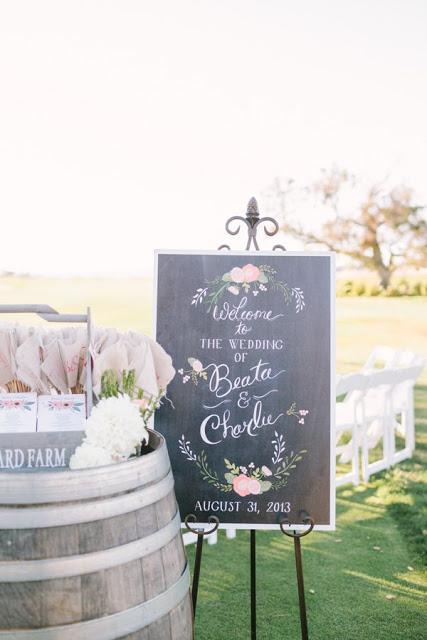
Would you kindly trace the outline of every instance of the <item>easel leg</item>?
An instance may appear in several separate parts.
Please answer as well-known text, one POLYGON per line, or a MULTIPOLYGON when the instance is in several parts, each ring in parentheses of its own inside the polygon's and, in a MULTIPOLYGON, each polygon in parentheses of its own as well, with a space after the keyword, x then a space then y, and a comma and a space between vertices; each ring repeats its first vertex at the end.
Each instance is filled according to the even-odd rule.
POLYGON ((192 596, 193 612, 193 616, 195 616, 197 603, 198 590, 201 564, 203 548, 203 541, 204 533, 198 533, 197 536, 194 570, 192 586, 192 596))
POLYGON ((291 526, 290 520, 284 519, 279 523, 282 533, 289 537, 293 538, 298 589, 301 635, 301 640, 308 640, 308 633, 306 609, 303 573, 301 549, 301 543, 300 538, 309 534, 314 529, 314 520, 310 517, 306 511, 301 511, 300 514, 302 517, 304 524, 309 525, 307 530, 300 532, 296 531, 292 531, 288 528, 291 526))
POLYGON ((214 525, 211 529, 195 528, 190 525, 196 522, 196 516, 193 514, 188 514, 185 518, 184 522, 187 530, 196 535, 197 537, 192 587, 191 591, 192 593, 193 619, 195 617, 200 573, 203 547, 203 543, 204 537, 216 532, 219 526, 219 519, 215 516, 210 516, 208 521, 214 525))
POLYGON ((302 640, 308 640, 308 635, 307 620, 305 599, 304 584, 302 563, 301 546, 300 537, 294 537, 294 545, 297 580, 298 586, 299 608, 300 612, 301 634, 302 640))
POLYGON ((251 640, 256 640, 256 571, 256 530, 250 530, 250 571, 251 593, 251 640))

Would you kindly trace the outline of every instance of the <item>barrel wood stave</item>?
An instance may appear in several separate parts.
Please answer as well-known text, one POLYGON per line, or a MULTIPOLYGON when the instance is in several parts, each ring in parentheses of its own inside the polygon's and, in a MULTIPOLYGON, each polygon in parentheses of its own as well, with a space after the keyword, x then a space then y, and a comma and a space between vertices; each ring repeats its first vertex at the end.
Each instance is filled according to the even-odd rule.
MULTIPOLYGON (((0 530, 0 629, 0 638, 18 638, 25 632, 38 640, 44 628, 47 637, 60 637, 63 632, 49 629, 69 625, 73 640, 102 637, 83 626, 110 616, 112 621, 107 631, 108 637, 134 640, 189 640, 193 637, 191 604, 188 588, 188 578, 183 574, 186 564, 174 491, 162 489, 158 500, 118 515, 61 526, 9 529, 0 530), (130 629, 125 623, 134 608, 143 611, 143 603, 153 600, 144 611, 159 613, 147 627, 142 619, 132 617, 133 632, 121 634, 117 616, 124 620, 123 629, 130 629), (19 565, 18 581, 13 581, 7 568, 19 565), (28 581, 21 580, 21 575, 27 575, 28 581), (37 579, 44 576, 64 576, 37 579), (133 560, 126 561, 130 553, 133 560)), ((113 477, 117 467, 110 467, 109 480, 110 494, 96 486, 93 491, 86 486, 82 503, 122 500, 132 498, 129 494, 143 492, 146 486, 141 487, 120 464, 119 492, 114 493, 113 477), (130 488, 122 492, 124 481, 130 488)), ((162 447, 167 450, 163 439, 155 433, 156 450, 131 463, 137 476, 144 479, 152 496, 158 484, 167 489, 164 480, 169 472, 169 465, 165 466, 162 476, 152 483, 143 470, 144 460, 154 454, 164 462, 166 451, 158 452, 162 447)), ((28 487, 21 481, 24 505, 5 503, 0 506, 10 509, 22 510, 46 506, 28 492, 28 487)), ((66 498, 57 508, 73 508, 78 501, 70 499, 70 493, 66 492, 66 498)), ((96 474, 82 472, 86 482, 96 481, 96 474)), ((48 477, 49 487, 44 493, 52 498, 55 493, 48 477)), ((43 473, 32 477, 43 483, 43 473)), ((57 503, 50 499, 48 503, 54 510, 57 503)), ((100 473, 105 478, 105 468, 100 473)), ((93 514, 99 516, 99 508, 93 514)))

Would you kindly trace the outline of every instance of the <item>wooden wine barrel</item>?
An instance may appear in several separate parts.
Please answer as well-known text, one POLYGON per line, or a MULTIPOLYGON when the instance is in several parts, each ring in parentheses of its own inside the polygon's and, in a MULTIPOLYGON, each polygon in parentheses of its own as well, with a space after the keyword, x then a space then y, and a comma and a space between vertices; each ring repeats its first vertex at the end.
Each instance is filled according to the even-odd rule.
POLYGON ((154 451, 124 463, 86 470, 47 472, 0 473, 0 640, 189 640, 193 639, 192 612, 189 591, 189 575, 180 530, 180 519, 173 487, 174 483, 165 441, 158 433, 151 432, 150 443, 154 451))

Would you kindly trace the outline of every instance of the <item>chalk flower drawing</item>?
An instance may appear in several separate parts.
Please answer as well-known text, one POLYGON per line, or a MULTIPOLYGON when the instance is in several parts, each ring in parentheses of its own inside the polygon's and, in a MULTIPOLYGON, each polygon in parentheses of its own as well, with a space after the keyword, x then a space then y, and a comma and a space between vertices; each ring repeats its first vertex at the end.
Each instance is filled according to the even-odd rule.
POLYGON ((296 313, 300 313, 305 308, 304 291, 298 287, 292 287, 287 283, 277 279, 277 271, 269 265, 256 266, 249 263, 241 267, 233 267, 230 271, 207 282, 207 286, 198 288, 192 298, 191 305, 196 307, 202 304, 206 304, 208 314, 212 309, 227 292, 234 296, 245 295, 251 293, 255 296, 270 291, 280 292, 284 297, 285 304, 289 305, 294 299, 296 313))
POLYGON ((31 406, 34 405, 34 402, 28 401, 22 398, 14 398, 12 399, 4 399, 0 400, 0 410, 4 410, 23 409, 31 412, 31 406))
POLYGON ((190 441, 182 435, 178 442, 180 451, 188 461, 195 463, 203 479, 220 491, 226 493, 234 491, 239 496, 257 495, 286 486, 289 477, 308 450, 303 449, 296 453, 292 451, 287 455, 283 436, 275 432, 275 438, 272 442, 274 449, 271 468, 265 464, 258 468, 252 461, 246 465, 238 465, 224 457, 224 465, 226 470, 224 474, 224 483, 217 472, 211 468, 204 450, 197 454, 192 450, 190 441))
POLYGON ((291 406, 286 412, 288 416, 294 416, 298 419, 298 423, 302 425, 305 423, 305 417, 309 414, 309 410, 303 409, 297 410, 295 401, 291 406))
POLYGON ((197 386, 200 378, 202 380, 207 380, 208 375, 201 361, 193 357, 189 357, 187 360, 191 368, 189 370, 179 369, 178 372, 182 377, 182 381, 184 384, 191 380, 191 382, 197 386))

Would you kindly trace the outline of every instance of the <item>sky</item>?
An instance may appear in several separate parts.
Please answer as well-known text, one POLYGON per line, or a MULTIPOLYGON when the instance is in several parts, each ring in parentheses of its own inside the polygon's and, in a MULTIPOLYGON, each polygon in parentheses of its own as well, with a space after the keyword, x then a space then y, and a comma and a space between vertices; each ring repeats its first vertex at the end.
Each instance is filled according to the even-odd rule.
MULTIPOLYGON (((426 152, 427 146, 427 2, 423 0, 296 1, 284 0, 51 0, 0 0, 0 213, 3 230, 0 257, 0 270, 59 275, 150 275, 154 249, 214 249, 227 239, 223 225, 230 215, 244 214, 249 197, 258 196, 262 212, 265 190, 276 177, 292 177, 304 185, 317 178, 322 167, 343 166, 369 182, 389 176, 396 183, 405 182, 414 188, 419 199, 427 202, 426 152)), ((314 224, 315 212, 305 208, 301 214, 303 224, 314 224)), ((244 238, 228 238, 234 249, 244 248, 244 238)), ((266 240, 263 248, 271 248, 272 240, 266 240)))

